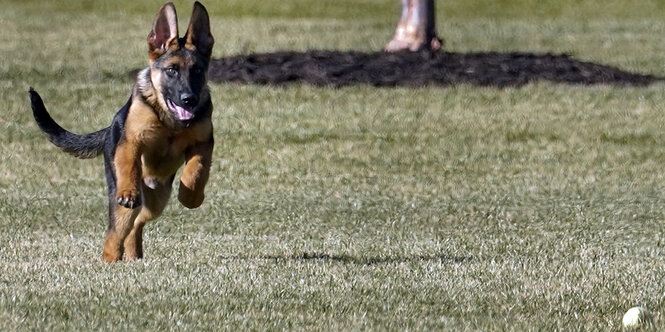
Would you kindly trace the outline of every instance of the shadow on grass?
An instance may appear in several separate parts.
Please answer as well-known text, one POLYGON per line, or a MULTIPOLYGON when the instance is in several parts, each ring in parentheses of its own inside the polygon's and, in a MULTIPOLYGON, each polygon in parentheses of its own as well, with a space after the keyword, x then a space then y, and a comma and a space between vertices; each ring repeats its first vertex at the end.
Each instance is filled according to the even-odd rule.
POLYGON ((209 70, 209 80, 216 83, 231 82, 246 84, 277 85, 293 83, 305 83, 321 86, 342 86, 364 84, 383 87, 436 85, 445 86, 460 84, 500 87, 520 86, 535 81, 547 81, 566 84, 587 85, 603 84, 608 85, 642 86, 665 80, 656 76, 628 72, 614 67, 579 60, 564 54, 541 54, 521 52, 504 53, 492 52, 459 53, 453 52, 406 52, 390 53, 382 52, 366 53, 351 51, 314 51, 303 52, 283 52, 243 55, 213 59, 209 70))
POLYGON ((280 256, 276 255, 256 256, 240 256, 222 257, 223 259, 236 260, 249 260, 253 259, 274 260, 316 261, 323 261, 336 262, 345 264, 366 265, 388 264, 430 261, 449 263, 462 263, 474 260, 472 256, 429 255, 422 255, 403 257, 358 257, 347 255, 331 255, 324 253, 312 252, 310 253, 304 253, 280 256))

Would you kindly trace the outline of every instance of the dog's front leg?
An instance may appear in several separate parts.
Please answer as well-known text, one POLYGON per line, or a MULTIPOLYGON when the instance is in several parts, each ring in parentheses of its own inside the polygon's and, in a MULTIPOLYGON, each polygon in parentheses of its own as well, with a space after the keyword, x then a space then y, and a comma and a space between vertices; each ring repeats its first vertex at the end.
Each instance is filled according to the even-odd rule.
POLYGON ((116 182, 115 195, 115 203, 110 196, 109 209, 110 222, 103 248, 103 257, 106 262, 113 262, 122 259, 124 250, 123 243, 125 239, 131 231, 134 225, 134 221, 139 213, 140 209, 135 209, 141 205, 140 180, 141 175, 140 152, 137 144, 127 141, 123 141, 116 146, 113 159, 113 168, 115 171, 116 182))
POLYGON ((214 143, 212 135, 207 142, 199 143, 195 145, 186 151, 186 164, 181 177, 180 182, 178 199, 186 208, 196 208, 200 206, 204 199, 204 188, 208 180, 212 157, 214 143))
POLYGON ((131 141, 123 141, 116 147, 114 159, 114 163, 117 180, 117 186, 116 199, 118 204, 124 207, 131 209, 138 208, 141 204, 141 195, 140 191, 141 175, 141 165, 139 144, 131 141))

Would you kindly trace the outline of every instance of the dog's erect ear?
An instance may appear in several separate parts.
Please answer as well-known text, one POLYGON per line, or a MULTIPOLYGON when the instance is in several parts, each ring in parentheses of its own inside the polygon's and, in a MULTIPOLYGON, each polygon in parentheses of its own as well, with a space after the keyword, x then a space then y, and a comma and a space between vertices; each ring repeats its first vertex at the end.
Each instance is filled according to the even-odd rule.
POLYGON ((178 47, 178 28, 177 17, 174 5, 170 1, 161 7, 153 22, 153 27, 147 38, 149 51, 150 59, 154 60, 163 54, 172 47, 178 47))
POLYGON ((197 1, 195 1, 193 10, 187 32, 185 36, 186 43, 184 47, 191 50, 195 50, 208 57, 211 55, 213 44, 214 46, 214 39, 210 31, 210 25, 208 13, 203 5, 197 1))

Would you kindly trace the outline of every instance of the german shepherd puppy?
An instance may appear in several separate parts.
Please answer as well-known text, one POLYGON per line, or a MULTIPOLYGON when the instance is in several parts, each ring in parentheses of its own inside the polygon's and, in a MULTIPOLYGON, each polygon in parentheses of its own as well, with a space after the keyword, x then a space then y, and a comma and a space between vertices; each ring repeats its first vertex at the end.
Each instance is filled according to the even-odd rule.
POLYGON ((79 158, 93 158, 103 153, 109 200, 109 224, 103 248, 103 258, 107 263, 121 260, 124 252, 125 260, 143 258, 142 233, 144 225, 161 214, 168 201, 176 171, 185 164, 180 180, 178 199, 186 208, 195 208, 201 205, 204 198, 204 188, 208 179, 213 148, 212 107, 207 80, 207 71, 214 42, 211 34, 208 14, 204 6, 196 1, 185 37, 179 38, 176 12, 173 3, 167 3, 160 8, 147 39, 148 44, 149 66, 139 73, 130 98, 114 117, 111 125, 99 131, 84 135, 73 134, 59 126, 47 112, 39 94, 31 88, 29 92, 34 117, 38 125, 51 142, 63 150, 79 158))

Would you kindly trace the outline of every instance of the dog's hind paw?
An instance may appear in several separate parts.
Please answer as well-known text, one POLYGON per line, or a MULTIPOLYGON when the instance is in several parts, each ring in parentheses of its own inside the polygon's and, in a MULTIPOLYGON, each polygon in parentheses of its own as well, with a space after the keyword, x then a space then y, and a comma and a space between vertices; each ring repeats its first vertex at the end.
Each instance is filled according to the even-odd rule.
POLYGON ((126 208, 133 209, 139 207, 141 204, 141 200, 140 193, 136 190, 126 190, 118 193, 116 197, 118 204, 126 208))

